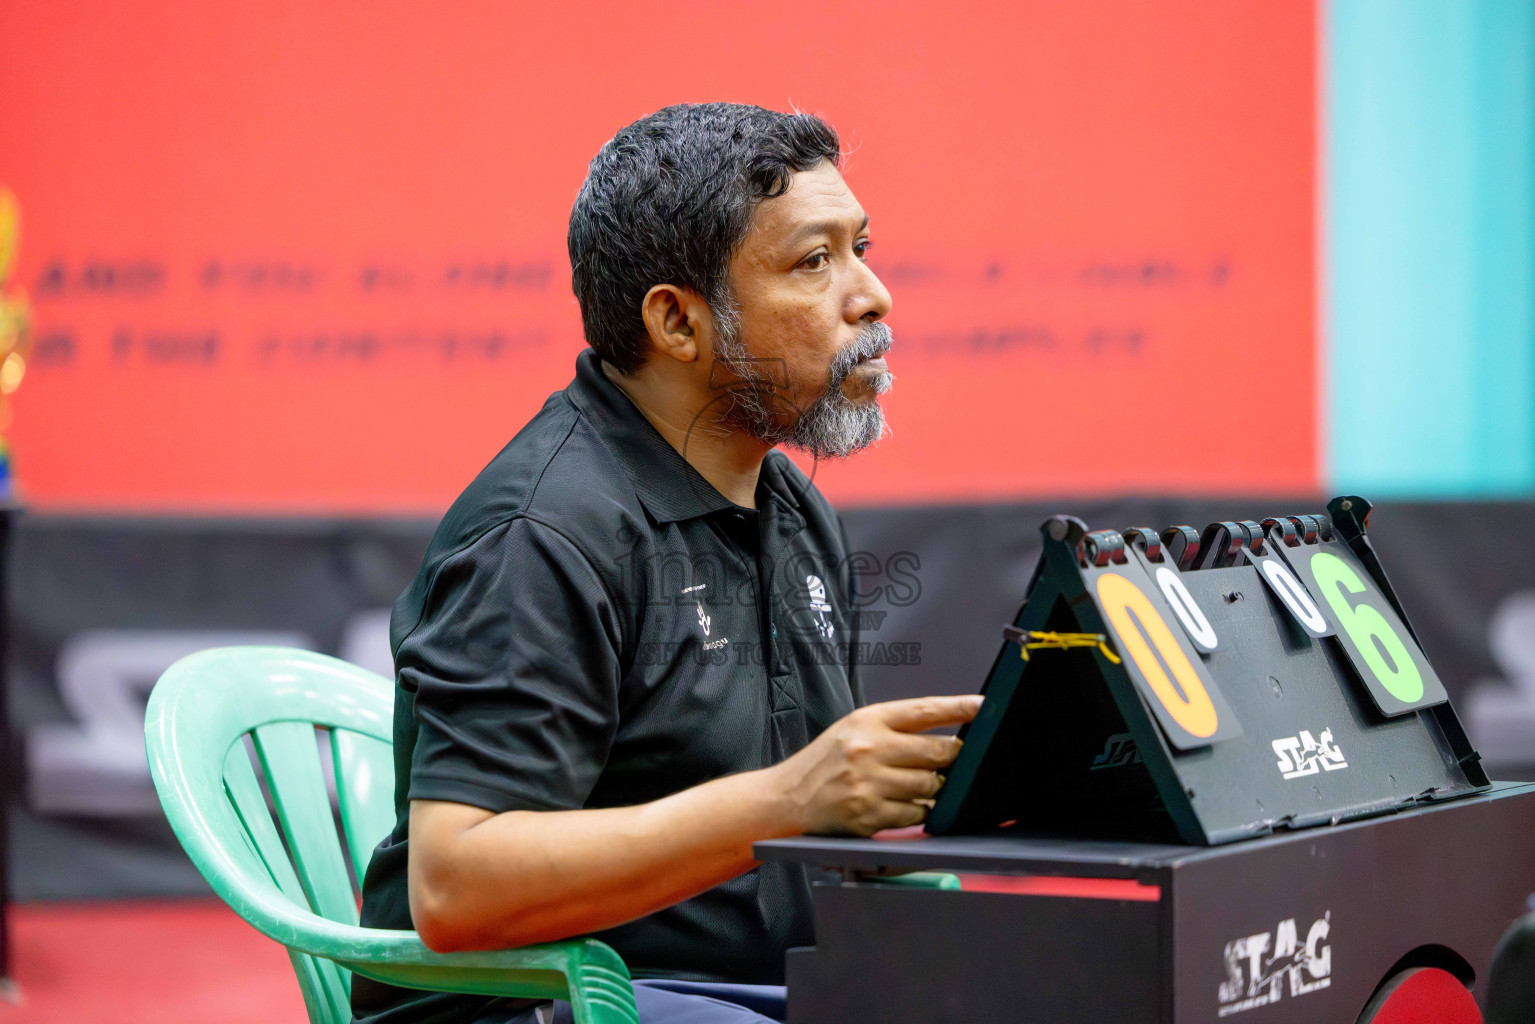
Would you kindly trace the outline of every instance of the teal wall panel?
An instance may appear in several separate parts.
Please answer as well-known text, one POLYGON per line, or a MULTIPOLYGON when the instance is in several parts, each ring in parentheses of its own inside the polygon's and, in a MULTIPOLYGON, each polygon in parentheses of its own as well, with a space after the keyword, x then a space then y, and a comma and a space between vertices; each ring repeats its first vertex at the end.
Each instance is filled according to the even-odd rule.
POLYGON ((1330 489, 1384 496, 1471 496, 1535 494, 1535 3, 1530 0, 1332 0, 1323 7, 1323 302, 1324 470, 1330 489))

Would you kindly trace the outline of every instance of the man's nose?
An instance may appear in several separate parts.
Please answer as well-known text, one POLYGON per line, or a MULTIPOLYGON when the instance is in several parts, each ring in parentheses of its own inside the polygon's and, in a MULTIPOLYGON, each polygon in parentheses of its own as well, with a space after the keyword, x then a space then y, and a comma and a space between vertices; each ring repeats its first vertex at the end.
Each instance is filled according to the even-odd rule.
POLYGON ((892 296, 869 265, 859 261, 849 294, 847 316, 849 322, 865 321, 872 322, 882 319, 889 314, 892 304, 892 296))

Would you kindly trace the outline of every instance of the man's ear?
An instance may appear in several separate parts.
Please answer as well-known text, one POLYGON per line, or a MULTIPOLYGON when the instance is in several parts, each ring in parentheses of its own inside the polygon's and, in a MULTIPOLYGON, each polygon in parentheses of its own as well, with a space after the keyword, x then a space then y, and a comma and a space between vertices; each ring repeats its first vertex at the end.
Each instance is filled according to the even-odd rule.
POLYGON ((695 362, 703 352, 712 351, 712 321, 708 305, 697 293, 686 287, 668 284, 652 286, 642 301, 642 316, 649 337, 657 352, 682 362, 695 362))

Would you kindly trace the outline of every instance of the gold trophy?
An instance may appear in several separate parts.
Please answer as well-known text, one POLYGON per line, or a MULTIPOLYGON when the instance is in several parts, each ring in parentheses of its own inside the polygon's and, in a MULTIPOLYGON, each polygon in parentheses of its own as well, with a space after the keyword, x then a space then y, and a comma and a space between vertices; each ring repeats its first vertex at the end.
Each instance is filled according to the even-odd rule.
POLYGON ((25 373, 30 341, 30 309, 24 290, 11 284, 19 240, 19 208, 14 193, 0 184, 0 501, 11 501, 14 496, 10 447, 2 434, 9 429, 13 416, 10 396, 17 390, 25 373))

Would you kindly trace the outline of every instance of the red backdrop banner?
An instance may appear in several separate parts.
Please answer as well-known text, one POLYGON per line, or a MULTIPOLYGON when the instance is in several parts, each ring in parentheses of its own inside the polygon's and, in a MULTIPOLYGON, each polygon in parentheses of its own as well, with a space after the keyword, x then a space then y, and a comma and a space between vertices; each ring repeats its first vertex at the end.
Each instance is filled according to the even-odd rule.
POLYGON ((1317 485, 1314 296, 1315 12, 1311 4, 1051 2, 596 5, 282 3, 242 5, 119 2, 10 5, 0 16, 0 174, 23 208, 20 274, 36 308, 36 347, 11 430, 23 493, 39 507, 194 511, 439 511, 570 373, 582 340, 563 242, 569 207, 591 156, 619 126, 670 102, 725 99, 820 112, 844 135, 849 182, 872 216, 873 264, 894 293, 896 387, 886 400, 893 433, 877 450, 819 470, 818 481, 834 500, 916 502, 1144 491, 1294 493, 1317 485))

